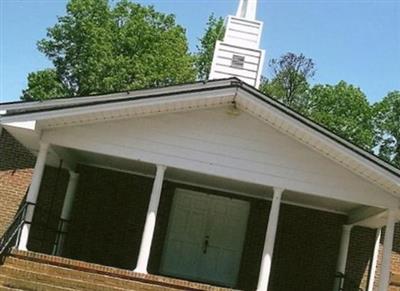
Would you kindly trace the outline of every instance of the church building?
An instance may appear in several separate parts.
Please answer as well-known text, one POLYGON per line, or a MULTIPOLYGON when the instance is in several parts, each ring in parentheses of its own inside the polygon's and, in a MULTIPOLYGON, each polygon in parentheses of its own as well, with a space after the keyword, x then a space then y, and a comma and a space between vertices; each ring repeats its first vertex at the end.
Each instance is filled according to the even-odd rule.
POLYGON ((260 84, 265 52, 260 46, 263 24, 256 19, 257 0, 240 0, 236 14, 226 18, 224 39, 216 43, 209 81, 99 95, 38 101, 0 103, 0 290, 191 290, 300 291, 400 291, 400 281, 400 169, 367 152, 257 90, 260 84))

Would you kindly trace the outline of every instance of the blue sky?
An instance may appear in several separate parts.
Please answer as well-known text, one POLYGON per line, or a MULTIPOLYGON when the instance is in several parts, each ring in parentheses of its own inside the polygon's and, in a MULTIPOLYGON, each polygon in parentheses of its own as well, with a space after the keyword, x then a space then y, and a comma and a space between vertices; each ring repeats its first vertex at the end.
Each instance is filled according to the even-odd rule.
MULTIPOLYGON (((266 51, 265 75, 269 75, 267 63, 271 58, 275 58, 287 52, 303 53, 314 60, 317 66, 317 73, 311 83, 324 83, 335 84, 341 79, 360 87, 371 102, 378 101, 390 91, 400 89, 400 0, 265 0, 259 0, 257 19, 264 21, 264 28, 262 46, 266 51)), ((22 90, 26 85, 26 77, 29 72, 49 67, 51 63, 36 49, 36 42, 45 36, 46 28, 55 24, 58 16, 64 15, 66 0, 0 0, 0 62, 0 102, 18 100, 22 90)), ((213 11, 218 17, 236 13, 237 0, 141 0, 140 3, 153 5, 160 11, 176 14, 177 22, 186 28, 191 50, 194 52, 198 37, 202 35, 208 17, 213 11)))

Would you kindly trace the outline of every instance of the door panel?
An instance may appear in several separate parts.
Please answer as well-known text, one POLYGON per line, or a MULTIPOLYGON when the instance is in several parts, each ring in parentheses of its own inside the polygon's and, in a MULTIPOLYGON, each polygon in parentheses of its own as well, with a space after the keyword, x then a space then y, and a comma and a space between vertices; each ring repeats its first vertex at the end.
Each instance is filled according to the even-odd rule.
POLYGON ((171 212, 161 268, 163 274, 219 284, 232 287, 236 284, 237 275, 239 271, 249 209, 249 202, 212 195, 181 189, 177 189, 175 195, 171 212))
POLYGON ((184 276, 188 278, 197 279, 196 275, 198 271, 198 263, 201 253, 201 247, 206 224, 207 214, 207 201, 203 198, 190 195, 180 192, 176 192, 175 196, 169 224, 166 245, 164 249, 162 267, 161 269, 163 273, 175 276, 184 276))
POLYGON ((204 271, 204 279, 224 285, 231 286, 235 285, 240 266, 242 251, 246 230, 249 207, 248 202, 210 195, 210 200, 211 210, 209 213, 211 223, 207 225, 208 229, 207 233, 210 237, 209 242, 210 247, 207 252, 207 255, 202 257, 204 262, 202 268, 204 271))

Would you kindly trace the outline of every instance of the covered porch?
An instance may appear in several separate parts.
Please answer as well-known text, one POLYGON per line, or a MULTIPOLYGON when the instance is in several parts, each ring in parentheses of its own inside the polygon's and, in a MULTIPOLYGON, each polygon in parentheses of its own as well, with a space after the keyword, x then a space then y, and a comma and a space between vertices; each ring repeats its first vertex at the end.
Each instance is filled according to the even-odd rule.
POLYGON ((392 217, 382 208, 264 185, 129 159, 54 145, 42 144, 36 165, 30 193, 37 187, 37 200, 31 201, 32 224, 25 237, 23 232, 19 244, 19 248, 130 270, 140 273, 164 276, 224 287, 247 290, 357 290, 363 285, 365 290, 372 290, 376 271, 377 249, 374 242, 379 243, 380 227, 389 225, 389 231, 385 232, 385 255, 393 238, 390 227, 394 227, 396 217, 392 217), (356 248, 362 247, 366 248, 365 254, 349 249, 352 230, 355 237, 367 234, 372 240, 356 243, 356 248), (368 282, 364 282, 365 272, 369 273, 368 282), (75 165, 73 170, 64 168, 67 165, 75 165))
POLYGON ((399 170, 348 142, 236 79, 226 79, 163 88, 77 98, 68 98, 32 104, 11 104, 6 106, 2 116, 2 126, 37 156, 32 182, 27 195, 26 215, 18 245, 20 250, 29 249, 125 268, 142 274, 149 273, 247 290, 269 291, 296 290, 358 290, 360 284, 371 291, 376 284, 379 291, 387 291, 389 285, 394 228, 399 211, 399 170), (35 228, 42 220, 60 232, 43 240, 35 228), (384 227, 382 259, 377 269, 380 234, 376 230, 384 227), (46 165, 62 169, 46 182, 48 173, 46 165), (353 235, 361 238, 356 245, 356 252, 352 251, 353 235), (63 188, 56 183, 58 177, 64 177, 63 188), (375 273, 379 274, 379 280, 374 282, 375 273), (359 249, 360 243, 368 246, 359 249))

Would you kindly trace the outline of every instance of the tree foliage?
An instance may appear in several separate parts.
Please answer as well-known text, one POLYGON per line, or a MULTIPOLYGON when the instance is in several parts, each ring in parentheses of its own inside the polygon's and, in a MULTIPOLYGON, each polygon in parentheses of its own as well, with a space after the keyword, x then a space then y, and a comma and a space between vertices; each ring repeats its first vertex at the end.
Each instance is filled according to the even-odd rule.
POLYGON ((197 47, 198 52, 197 52, 195 64, 196 66, 198 79, 203 80, 208 79, 210 72, 215 47, 217 40, 222 40, 224 36, 224 20, 220 17, 216 18, 213 14, 209 17, 203 37, 199 39, 200 43, 197 47))
MULTIPOLYGON (((224 20, 211 15, 208 20, 203 37, 199 39, 198 51, 194 56, 189 53, 185 30, 175 22, 174 16, 156 12, 152 6, 144 6, 124 0, 120 0, 111 7, 107 0, 69 0, 66 15, 58 18, 58 22, 48 30, 47 37, 38 42, 38 48, 53 62, 54 68, 33 72, 28 75, 28 85, 21 96, 22 100, 42 100, 56 97, 77 96, 181 83, 198 79, 208 79, 216 42, 224 37, 224 20)), ((314 75, 316 70, 313 60, 301 54, 288 53, 269 62, 273 77, 262 80, 260 90, 324 126, 346 139, 369 151, 377 151, 381 157, 400 167, 400 91, 392 91, 380 102, 371 107, 366 97, 360 89, 342 81, 335 85, 320 85, 310 86, 309 81, 314 75)))
POLYGON ((335 85, 316 85, 310 89, 309 94, 308 105, 306 115, 316 122, 323 125, 338 135, 367 150, 371 151, 374 145, 374 133, 372 109, 364 93, 358 88, 341 81, 335 85))
POLYGON ((47 69, 39 71, 30 73, 27 78, 28 80, 29 87, 27 90, 23 90, 23 94, 20 99, 27 101, 38 100, 43 100, 50 99, 56 97, 64 97, 70 95, 69 91, 62 83, 54 69, 47 69))
POLYGON ((264 79, 261 85, 261 91, 276 98, 287 105, 295 109, 300 111, 304 108, 307 96, 306 93, 309 87, 308 80, 314 76, 315 72, 315 65, 312 59, 306 57, 302 54, 297 55, 289 52, 283 55, 278 59, 272 59, 269 64, 272 71, 272 77, 270 80, 264 79))
POLYGON ((374 105, 375 119, 375 124, 377 131, 377 137, 376 135, 378 146, 379 156, 388 161, 390 161, 400 169, 400 91, 392 91, 394 92, 389 92, 387 96, 383 98, 383 100, 374 105))
POLYGON ((342 81, 335 85, 316 85, 312 87, 309 84, 309 79, 313 77, 315 73, 315 65, 312 59, 306 57, 302 54, 298 55, 292 53, 288 53, 277 59, 273 59, 270 63, 273 73, 273 78, 270 80, 265 79, 262 83, 260 90, 282 102, 296 111, 301 113, 318 123, 326 127, 335 133, 367 150, 371 151, 374 146, 374 128, 372 120, 372 109, 363 92, 359 89, 342 81))
MULTIPOLYGON (((52 27, 48 29, 47 37, 38 42, 38 48, 43 53, 53 62, 56 79, 53 73, 45 83, 57 80, 62 83, 56 87, 64 88, 73 95, 82 95, 173 84, 195 80, 195 73, 192 55, 188 51, 188 45, 184 29, 176 24, 174 16, 156 12, 152 6, 144 6, 124 0, 119 1, 111 7, 107 0, 69 0, 66 15, 58 18, 58 22, 52 27)), ((40 95, 45 90, 40 88, 28 79, 28 87, 24 92, 35 99, 52 97, 48 95, 40 95)))

